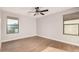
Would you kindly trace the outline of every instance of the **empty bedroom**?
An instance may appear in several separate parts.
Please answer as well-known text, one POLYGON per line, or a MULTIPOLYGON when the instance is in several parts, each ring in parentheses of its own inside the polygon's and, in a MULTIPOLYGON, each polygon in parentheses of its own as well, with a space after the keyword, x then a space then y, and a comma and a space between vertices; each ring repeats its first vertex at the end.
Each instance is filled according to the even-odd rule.
POLYGON ((77 7, 0 7, 0 30, 1 52, 79 52, 79 8, 77 7))

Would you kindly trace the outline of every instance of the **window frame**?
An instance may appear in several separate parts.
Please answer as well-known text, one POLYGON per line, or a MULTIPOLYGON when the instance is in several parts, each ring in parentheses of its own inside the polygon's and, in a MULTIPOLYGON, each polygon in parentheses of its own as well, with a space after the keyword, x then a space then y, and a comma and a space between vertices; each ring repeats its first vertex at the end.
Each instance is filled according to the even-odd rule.
POLYGON ((73 24, 78 24, 78 35, 68 34, 64 33, 64 21, 74 20, 79 19, 79 11, 75 11, 73 12, 64 14, 63 17, 63 34, 68 35, 79 36, 79 23, 75 23, 73 24))
POLYGON ((18 17, 7 16, 6 27, 6 33, 9 34, 14 34, 19 33, 19 19, 18 17), (10 19, 17 20, 18 22, 18 32, 10 33, 8 31, 8 19, 10 19))

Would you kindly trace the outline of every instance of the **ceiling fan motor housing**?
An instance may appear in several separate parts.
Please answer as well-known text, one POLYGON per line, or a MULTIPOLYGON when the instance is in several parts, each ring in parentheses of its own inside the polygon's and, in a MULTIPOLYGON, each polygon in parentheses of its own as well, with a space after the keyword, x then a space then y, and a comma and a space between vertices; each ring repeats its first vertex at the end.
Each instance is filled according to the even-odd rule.
POLYGON ((42 10, 41 11, 39 7, 35 7, 35 12, 34 16, 39 14, 44 15, 46 15, 42 12, 47 12, 48 10, 49 9, 42 10))

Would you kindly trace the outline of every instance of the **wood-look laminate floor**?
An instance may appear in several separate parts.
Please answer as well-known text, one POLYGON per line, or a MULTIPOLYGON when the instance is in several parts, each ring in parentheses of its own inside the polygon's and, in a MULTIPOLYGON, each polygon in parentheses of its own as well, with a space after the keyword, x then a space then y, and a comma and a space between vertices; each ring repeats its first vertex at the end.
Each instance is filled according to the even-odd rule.
POLYGON ((41 52, 39 51, 46 52, 53 52, 56 51, 54 52, 58 51, 62 52, 63 51, 79 51, 79 47, 67 44, 60 42, 48 39, 36 36, 34 37, 26 38, 18 40, 11 41, 2 43, 2 50, 0 51, 5 52, 41 52))

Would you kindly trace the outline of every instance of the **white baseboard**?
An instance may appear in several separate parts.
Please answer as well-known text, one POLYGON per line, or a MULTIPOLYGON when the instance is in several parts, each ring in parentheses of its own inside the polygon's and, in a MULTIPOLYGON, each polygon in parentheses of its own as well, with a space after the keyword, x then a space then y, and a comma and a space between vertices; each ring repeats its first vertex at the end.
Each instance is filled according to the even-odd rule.
POLYGON ((79 44, 71 42, 61 40, 54 38, 50 38, 45 36, 37 35, 40 37, 46 38, 52 40, 54 40, 65 43, 77 46, 79 46, 79 44))
POLYGON ((71 42, 60 40, 55 38, 45 37, 47 36, 36 35, 32 35, 30 36, 20 37, 15 39, 7 40, 1 40, 1 42, 5 42, 9 41, 16 40, 23 38, 34 37, 32 36, 37 36, 45 38, 52 40, 54 40, 65 43, 77 46, 79 46, 79 44, 71 42))
POLYGON ((26 36, 13 39, 3 40, 0 41, 2 42, 6 42, 10 41, 17 40, 30 37, 37 36, 35 35, 29 35, 31 36, 26 36))

